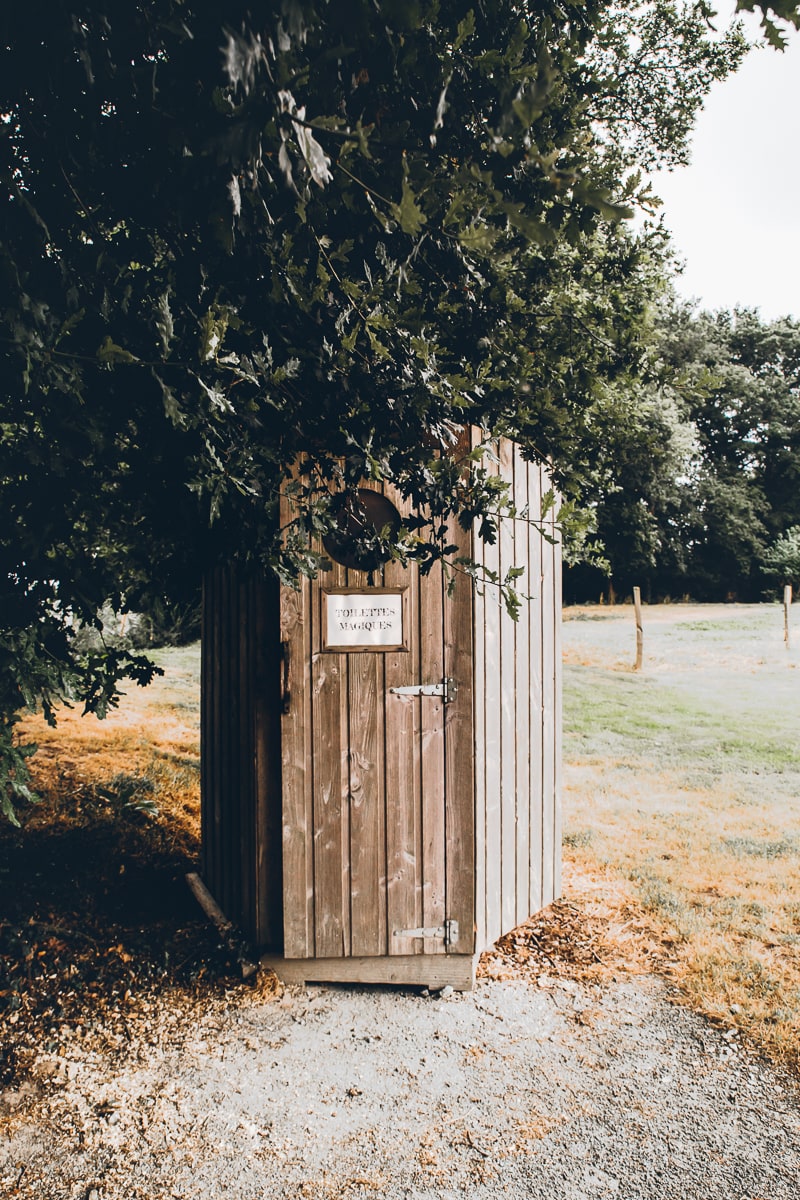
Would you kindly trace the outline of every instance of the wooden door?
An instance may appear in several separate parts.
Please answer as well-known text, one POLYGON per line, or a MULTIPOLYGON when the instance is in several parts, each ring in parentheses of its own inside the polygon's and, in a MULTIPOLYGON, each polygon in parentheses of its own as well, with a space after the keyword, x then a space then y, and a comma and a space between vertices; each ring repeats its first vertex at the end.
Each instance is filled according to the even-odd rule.
MULTIPOLYGON (((283 832, 284 955, 288 958, 340 959, 474 953, 474 820, 472 716, 472 587, 466 576, 458 577, 450 595, 441 568, 422 576, 416 567, 390 563, 371 573, 334 563, 333 569, 296 590, 281 589, 283 832), (364 611, 387 616, 384 644, 363 648, 349 622, 362 620, 364 611), (449 678, 448 695, 415 694, 409 689, 440 686, 449 678), (401 612, 402 634, 397 637, 397 615, 401 612)), ((402 513, 402 502, 387 490, 387 496, 402 513)), ((469 536, 454 529, 453 540, 464 542, 469 536)))

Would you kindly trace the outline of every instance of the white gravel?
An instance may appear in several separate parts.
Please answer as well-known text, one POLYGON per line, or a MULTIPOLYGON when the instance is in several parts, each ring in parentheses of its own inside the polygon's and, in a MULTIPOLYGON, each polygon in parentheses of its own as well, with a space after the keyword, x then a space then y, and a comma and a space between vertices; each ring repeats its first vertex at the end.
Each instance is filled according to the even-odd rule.
POLYGON ((529 1200, 797 1200, 800 1196, 800 1100, 792 1082, 742 1051, 736 1040, 667 1001, 663 983, 640 979, 599 987, 542 978, 537 986, 525 981, 479 981, 474 993, 425 997, 411 991, 353 987, 290 988, 278 999, 237 989, 199 1009, 183 1009, 165 999, 115 1047, 86 1030, 61 1030, 39 1057, 28 1088, 0 1094, 0 1198, 7 1200, 274 1200, 292 1197, 404 1200, 505 1197, 529 1200))

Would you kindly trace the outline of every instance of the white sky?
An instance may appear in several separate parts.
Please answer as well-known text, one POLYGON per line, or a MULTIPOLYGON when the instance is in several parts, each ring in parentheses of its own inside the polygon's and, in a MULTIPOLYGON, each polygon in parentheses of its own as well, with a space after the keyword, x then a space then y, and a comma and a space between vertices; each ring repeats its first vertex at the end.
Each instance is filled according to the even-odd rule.
POLYGON ((733 308, 736 304, 758 308, 765 320, 787 315, 800 317, 800 33, 791 33, 788 49, 781 53, 768 48, 752 50, 737 75, 713 88, 696 126, 690 167, 654 176, 655 190, 665 203, 661 211, 679 257, 685 262, 685 271, 676 281, 679 293, 708 309, 733 308))

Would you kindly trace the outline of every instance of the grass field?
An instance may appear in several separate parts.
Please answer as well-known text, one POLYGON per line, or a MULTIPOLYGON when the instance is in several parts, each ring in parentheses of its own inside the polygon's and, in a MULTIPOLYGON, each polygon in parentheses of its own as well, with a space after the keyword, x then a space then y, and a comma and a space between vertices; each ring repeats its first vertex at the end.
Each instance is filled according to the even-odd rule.
POLYGON ((565 853, 579 875, 599 871, 623 878, 672 946, 663 963, 690 1004, 713 1018, 738 1028, 764 1051, 797 1067, 800 1063, 800 614, 792 648, 784 645, 782 608, 778 605, 666 606, 644 607, 644 669, 634 673, 635 627, 632 606, 569 608, 564 611, 565 853))
MULTIPOLYGON (((792 649, 785 648, 780 606, 673 606, 644 607, 644 669, 634 673, 635 631, 632 606, 569 608, 564 613, 564 901, 541 916, 528 937, 513 934, 483 966, 489 975, 526 972, 559 971, 592 980, 652 969, 665 974, 685 1001, 778 1060, 800 1070, 800 610, 792 649)), ((0 829, 0 947, 10 965, 5 980, 0 970, 0 1049, 4 1027, 33 1047, 69 1002, 80 1014, 101 995, 116 1012, 122 996, 147 996, 153 979, 180 985, 224 970, 182 880, 199 846, 199 646, 156 653, 167 674, 146 691, 131 685, 119 709, 103 722, 64 710, 54 731, 37 718, 26 718, 24 735, 40 744, 32 767, 45 803, 25 813, 25 832, 0 829)), ((0 1079, 13 1071, 0 1052, 0 1079)))
MULTIPOLYGON (((60 799, 65 816, 84 795, 98 800, 97 787, 107 794, 110 807, 149 800, 193 839, 199 838, 199 809, 200 643, 186 647, 147 651, 164 673, 145 689, 124 681, 122 699, 104 721, 82 716, 80 707, 60 709, 56 728, 49 728, 40 716, 26 716, 22 723, 23 737, 39 746, 32 763, 35 788, 52 802, 41 811, 41 820, 51 820, 60 799)), ((37 809, 29 815, 33 824, 37 824, 37 809)))

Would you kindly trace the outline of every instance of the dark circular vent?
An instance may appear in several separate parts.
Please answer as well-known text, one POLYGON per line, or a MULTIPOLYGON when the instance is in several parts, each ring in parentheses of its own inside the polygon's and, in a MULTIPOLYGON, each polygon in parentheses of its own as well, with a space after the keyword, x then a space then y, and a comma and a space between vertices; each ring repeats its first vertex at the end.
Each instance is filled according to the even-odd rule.
POLYGON ((401 526, 401 517, 394 505, 381 493, 367 489, 359 489, 355 494, 349 494, 335 506, 336 528, 323 539, 324 549, 331 559, 347 568, 368 572, 375 571, 391 556, 380 533, 388 528, 391 537, 396 535, 401 526))

